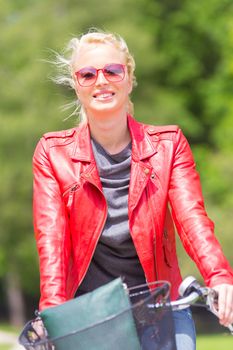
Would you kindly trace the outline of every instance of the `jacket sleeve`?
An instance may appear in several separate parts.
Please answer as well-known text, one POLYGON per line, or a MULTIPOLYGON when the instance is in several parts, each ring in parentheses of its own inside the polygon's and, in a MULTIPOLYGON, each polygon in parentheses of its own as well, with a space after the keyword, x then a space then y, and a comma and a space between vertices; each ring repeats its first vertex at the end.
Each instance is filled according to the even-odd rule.
POLYGON ((195 262, 208 286, 213 287, 218 284, 225 283, 233 284, 233 272, 229 264, 222 251, 221 247, 214 234, 214 223, 209 219, 205 210, 199 176, 195 168, 195 165, 190 147, 186 139, 180 130, 177 132, 177 140, 172 169, 169 192, 169 200, 172 208, 172 212, 175 223, 182 242, 187 252, 195 262))
POLYGON ((49 158, 49 153, 46 149, 47 146, 46 141, 43 137, 39 142, 36 148, 33 159, 33 173, 34 177, 33 190, 33 214, 35 235, 39 257, 40 271, 40 284, 41 288, 40 309, 59 304, 66 301, 66 283, 70 244, 69 241, 69 233, 68 222, 64 205, 62 199, 58 182, 53 173, 49 158))

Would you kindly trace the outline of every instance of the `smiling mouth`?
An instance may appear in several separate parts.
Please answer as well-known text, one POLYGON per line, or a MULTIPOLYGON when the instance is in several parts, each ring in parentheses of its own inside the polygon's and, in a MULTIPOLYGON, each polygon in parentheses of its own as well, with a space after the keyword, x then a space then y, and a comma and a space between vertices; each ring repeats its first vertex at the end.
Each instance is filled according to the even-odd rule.
POLYGON ((93 95, 94 98, 97 99, 102 100, 106 100, 114 96, 116 94, 113 92, 108 92, 110 93, 104 92, 106 93, 98 93, 93 95))

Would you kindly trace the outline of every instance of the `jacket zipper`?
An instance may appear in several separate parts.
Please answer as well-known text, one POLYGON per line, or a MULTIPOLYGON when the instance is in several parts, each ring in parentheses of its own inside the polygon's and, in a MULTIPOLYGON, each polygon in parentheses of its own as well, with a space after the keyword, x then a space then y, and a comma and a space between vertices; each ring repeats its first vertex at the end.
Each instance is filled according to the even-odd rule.
POLYGON ((155 276, 157 282, 158 280, 157 263, 156 260, 156 244, 157 246, 156 239, 156 233, 155 226, 153 218, 153 212, 151 204, 149 198, 148 186, 146 186, 146 194, 147 200, 149 207, 151 215, 152 224, 153 228, 153 241, 154 257, 154 262, 155 276))
POLYGON ((73 293, 73 297, 74 297, 77 291, 79 286, 80 286, 86 275, 88 269, 91 263, 94 253, 100 237, 102 233, 103 228, 107 218, 107 209, 106 211, 107 206, 107 202, 102 191, 96 186, 95 186, 102 194, 104 198, 106 205, 105 210, 105 214, 102 223, 100 232, 98 238, 95 243, 93 251, 88 264, 83 274, 83 276, 81 280, 79 282, 76 288, 75 287, 75 292, 73 293))
POLYGON ((78 185, 77 183, 73 184, 62 194, 63 197, 68 193, 71 191, 75 191, 77 189, 78 185))
POLYGON ((74 192, 77 190, 78 186, 78 184, 75 184, 71 186, 72 187, 68 189, 63 193, 62 197, 63 195, 63 199, 67 193, 69 193, 67 205, 67 207, 70 207, 72 203, 73 199, 74 192))
POLYGON ((68 208, 70 208, 73 200, 74 194, 74 193, 76 190, 78 186, 77 184, 73 186, 70 191, 67 204, 68 208))

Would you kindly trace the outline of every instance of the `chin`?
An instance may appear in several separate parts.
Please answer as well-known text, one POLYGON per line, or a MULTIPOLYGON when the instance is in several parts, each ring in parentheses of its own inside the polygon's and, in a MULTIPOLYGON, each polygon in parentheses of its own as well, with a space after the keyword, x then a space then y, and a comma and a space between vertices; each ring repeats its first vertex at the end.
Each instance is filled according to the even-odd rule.
POLYGON ((108 104, 108 105, 106 104, 102 106, 98 106, 96 107, 95 105, 95 108, 92 108, 93 113, 97 113, 100 112, 104 113, 105 112, 110 112, 108 113, 115 111, 117 109, 116 106, 115 106, 108 104))

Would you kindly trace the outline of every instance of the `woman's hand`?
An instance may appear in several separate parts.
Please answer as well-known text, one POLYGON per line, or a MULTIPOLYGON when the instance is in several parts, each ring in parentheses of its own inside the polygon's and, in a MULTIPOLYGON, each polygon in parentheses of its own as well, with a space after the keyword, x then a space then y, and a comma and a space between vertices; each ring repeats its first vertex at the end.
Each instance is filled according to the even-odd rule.
POLYGON ((218 294, 218 315, 220 324, 224 326, 228 326, 232 324, 233 324, 233 285, 227 284, 222 284, 218 285, 213 288, 218 294))
POLYGON ((33 341, 34 340, 38 340, 38 338, 41 339, 45 338, 46 334, 46 331, 43 323, 41 319, 39 318, 37 318, 32 322, 32 326, 35 332, 35 334, 32 334, 33 341))

